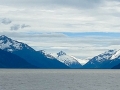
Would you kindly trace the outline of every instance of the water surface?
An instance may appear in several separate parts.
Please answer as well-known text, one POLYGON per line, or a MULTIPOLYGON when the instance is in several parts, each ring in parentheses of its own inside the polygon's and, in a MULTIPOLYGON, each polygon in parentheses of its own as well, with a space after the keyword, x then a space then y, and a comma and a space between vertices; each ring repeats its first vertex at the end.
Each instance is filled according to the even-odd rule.
POLYGON ((85 69, 81 70, 77 69, 76 70, 74 69, 66 70, 68 69, 63 70, 65 69, 0 69, 0 90, 120 90, 120 70, 101 70, 97 69, 93 70, 91 69, 89 70, 85 69))

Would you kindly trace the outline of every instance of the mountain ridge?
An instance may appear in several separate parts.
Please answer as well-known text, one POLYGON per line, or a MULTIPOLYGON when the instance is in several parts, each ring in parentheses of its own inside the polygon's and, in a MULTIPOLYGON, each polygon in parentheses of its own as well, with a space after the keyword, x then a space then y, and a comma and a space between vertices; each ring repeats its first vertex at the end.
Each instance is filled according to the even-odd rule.
MULTIPOLYGON (((55 56, 51 54, 46 53, 44 50, 37 51, 33 49, 33 48, 26 44, 15 40, 13 40, 4 35, 1 35, 0 38, 0 49, 4 51, 15 55, 23 59, 28 63, 36 67, 41 68, 46 68, 50 69, 48 68, 55 69, 63 69, 76 68, 97 69, 108 69, 116 67, 114 66, 119 67, 120 65, 120 49, 118 50, 109 50, 103 53, 96 56, 89 60, 86 64, 82 66, 80 62, 79 63, 78 59, 73 56, 71 56, 67 54, 63 51, 61 51, 55 54, 58 56, 55 56)), ((1 62, 0 65, 2 66, 1 62)))
POLYGON ((32 64, 33 65, 37 66, 39 68, 62 68, 60 69, 65 68, 69 68, 69 67, 55 59, 51 59, 44 56, 44 54, 40 53, 39 53, 29 46, 28 45, 21 42, 16 41, 11 39, 4 35, 3 35, 1 36, 0 37, 0 49, 1 49, 8 52, 12 53, 24 59, 28 62, 32 64))
POLYGON ((89 62, 85 64, 82 68, 92 68, 92 69, 96 68, 97 70, 97 68, 99 69, 102 68, 100 69, 104 68, 108 68, 108 69, 113 67, 119 63, 120 63, 120 60, 117 58, 112 59, 112 56, 115 55, 116 52, 117 54, 118 50, 109 50, 101 54, 99 54, 99 55, 94 57, 88 61, 89 62))

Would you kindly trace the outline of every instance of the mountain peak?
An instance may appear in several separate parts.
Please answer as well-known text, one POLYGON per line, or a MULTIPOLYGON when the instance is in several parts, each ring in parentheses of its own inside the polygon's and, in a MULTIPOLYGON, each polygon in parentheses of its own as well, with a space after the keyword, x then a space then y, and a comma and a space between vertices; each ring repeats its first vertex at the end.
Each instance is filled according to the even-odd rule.
POLYGON ((1 39, 9 38, 7 36, 3 35, 1 35, 0 38, 1 39))
POLYGON ((58 57, 64 55, 66 55, 66 53, 62 51, 61 51, 57 53, 58 57))
POLYGON ((4 43, 5 44, 8 42, 12 42, 12 40, 6 36, 5 35, 1 35, 0 38, 0 44, 4 43))
POLYGON ((62 51, 61 51, 57 53, 57 58, 56 56, 57 60, 58 60, 66 65, 71 68, 80 68, 82 65, 78 62, 76 58, 69 55, 62 51))
POLYGON ((109 50, 104 53, 102 54, 112 54, 116 52, 116 50, 109 50))
POLYGON ((0 49, 5 50, 11 52, 18 50, 22 50, 24 48, 30 49, 30 47, 23 43, 13 40, 10 38, 4 35, 1 35, 0 38, 0 49))

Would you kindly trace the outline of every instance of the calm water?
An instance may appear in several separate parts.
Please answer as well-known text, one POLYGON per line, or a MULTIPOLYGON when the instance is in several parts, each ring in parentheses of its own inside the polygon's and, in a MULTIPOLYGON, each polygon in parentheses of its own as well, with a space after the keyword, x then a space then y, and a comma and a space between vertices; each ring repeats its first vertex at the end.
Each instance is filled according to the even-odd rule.
POLYGON ((58 69, 54 70, 50 69, 51 70, 43 69, 44 70, 38 69, 37 70, 31 69, 11 69, 0 69, 0 90, 120 90, 120 70, 56 70, 58 69))

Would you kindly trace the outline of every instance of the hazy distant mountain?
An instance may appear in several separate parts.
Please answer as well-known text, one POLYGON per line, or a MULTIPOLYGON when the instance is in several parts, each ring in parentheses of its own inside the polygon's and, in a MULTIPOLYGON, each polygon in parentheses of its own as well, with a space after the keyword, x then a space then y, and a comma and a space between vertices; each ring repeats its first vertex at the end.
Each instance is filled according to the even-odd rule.
POLYGON ((40 68, 67 68, 69 67, 64 64, 55 59, 53 59, 45 57, 43 53, 40 53, 36 51, 32 48, 26 44, 25 44, 21 42, 16 41, 9 38, 4 35, 3 35, 1 36, 0 37, 0 49, 4 50, 5 51, 10 52, 16 55, 17 55, 22 58, 25 59, 25 60, 33 65, 34 65, 40 68))
POLYGON ((83 66, 77 61, 77 59, 72 56, 66 54, 65 52, 61 51, 57 53, 57 56, 55 56, 56 59, 65 64, 71 68, 79 68, 83 66))
POLYGON ((87 63, 82 67, 85 68, 112 68, 113 67, 119 63, 120 63, 120 57, 119 59, 120 55, 120 52, 119 54, 120 50, 116 51, 118 50, 110 50, 106 52, 94 57, 87 63))
POLYGON ((39 68, 29 63, 25 60, 18 56, 8 52, 4 51, 0 49, 0 68, 39 68))

